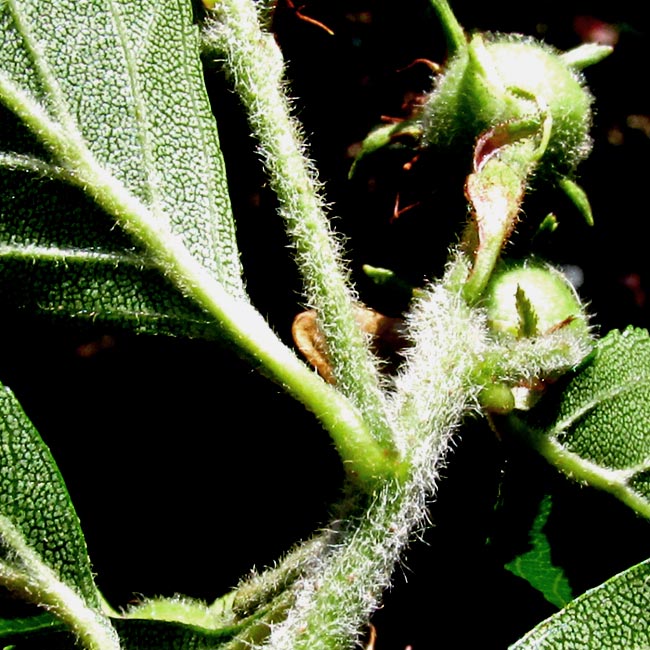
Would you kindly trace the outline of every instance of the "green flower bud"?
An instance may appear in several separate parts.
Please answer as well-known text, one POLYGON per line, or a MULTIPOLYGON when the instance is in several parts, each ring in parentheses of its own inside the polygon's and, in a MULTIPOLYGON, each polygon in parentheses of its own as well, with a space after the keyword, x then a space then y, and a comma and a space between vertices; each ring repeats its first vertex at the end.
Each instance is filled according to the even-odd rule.
POLYGON ((593 340, 583 308, 574 288, 560 272, 545 264, 535 261, 501 264, 491 278, 481 301, 486 311, 488 329, 492 333, 490 346, 476 379, 485 386, 479 400, 485 409, 493 413, 507 413, 511 407, 527 410, 533 406, 543 393, 546 386, 580 364, 593 349, 593 340), (513 391, 510 396, 504 389, 508 387, 513 391))
POLYGON ((498 334, 505 334, 517 338, 544 336, 562 329, 577 336, 589 338, 589 330, 588 323, 578 296, 574 288, 560 272, 546 264, 531 261, 524 263, 513 263, 503 264, 492 276, 484 294, 484 305, 487 313, 488 325, 491 331, 498 334))
POLYGON ((511 388, 507 384, 498 382, 498 383, 489 384, 483 387, 479 395, 479 401, 483 409, 488 412, 498 414, 506 414, 511 412, 516 406, 515 397, 511 388))
POLYGON ((534 133, 539 133, 540 171, 556 175, 571 174, 579 162, 587 156, 591 147, 590 130, 592 97, 585 87, 576 65, 568 65, 560 54, 547 45, 519 35, 481 35, 476 36, 452 58, 423 109, 422 120, 425 141, 435 146, 464 150, 467 145, 473 146, 480 136, 497 127, 513 140, 534 133))

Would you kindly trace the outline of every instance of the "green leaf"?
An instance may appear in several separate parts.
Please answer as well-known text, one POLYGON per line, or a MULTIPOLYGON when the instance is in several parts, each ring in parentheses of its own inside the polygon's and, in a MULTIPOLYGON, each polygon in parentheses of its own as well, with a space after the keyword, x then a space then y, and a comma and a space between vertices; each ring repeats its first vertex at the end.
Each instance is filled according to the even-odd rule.
MULTIPOLYGON (((192 3, 187 0, 166 0, 150 3, 121 0, 59 0, 44 7, 35 0, 0 0, 0 26, 5 40, 0 55, 0 100, 21 123, 21 132, 10 119, 7 133, 3 133, 10 150, 0 156, 0 163, 16 176, 17 190, 11 185, 0 186, 1 206, 16 193, 22 197, 0 221, 11 218, 18 225, 3 238, 10 264, 46 258, 61 273, 74 265, 92 263, 64 282, 43 286, 46 309, 77 315, 97 315, 138 324, 144 312, 148 332, 160 320, 163 331, 202 329, 204 311, 211 338, 216 331, 313 412, 333 436, 352 473, 371 480, 393 467, 375 441, 359 412, 340 392, 323 382, 285 345, 247 298, 242 281, 223 163, 202 76, 197 26, 192 23, 192 3), (21 184, 27 173, 73 184, 84 192, 101 211, 69 212, 63 200, 31 215, 34 188, 26 192, 21 184), (145 277, 131 281, 138 270, 158 269, 188 302, 178 299, 170 306, 164 283, 145 287, 145 277), (97 256, 105 262, 99 278, 78 282, 84 273, 98 272, 97 256), (129 246, 112 233, 117 224, 134 240, 129 246), (376 448, 373 453, 358 453, 360 439, 376 448), (118 264, 114 274, 110 268, 111 255, 118 264)), ((329 230, 319 237, 314 254, 327 245, 329 230)), ((360 347, 366 340, 351 320, 360 347)), ((366 347, 361 348, 370 369, 375 370, 366 347)), ((332 257, 332 273, 340 268, 332 257)), ((45 269, 38 278, 47 281, 45 269)))
MULTIPOLYGON (((212 630, 177 622, 114 618, 112 622, 117 630, 124 647, 140 650, 216 650, 231 641, 240 630, 240 627, 234 627, 212 630)), ((10 644, 16 650, 41 650, 45 647, 49 650, 74 650, 78 647, 72 634, 56 619, 48 614, 0 622, 0 648, 10 644)))
MULTIPOLYGON (((21 647, 21 643, 31 638, 41 638, 47 635, 59 634, 66 629, 63 623, 50 613, 43 613, 36 616, 5 619, 0 619, 0 647, 4 648, 8 644, 19 643, 17 647, 21 647)), ((48 643, 48 648, 52 647, 48 643)))
POLYGON ((647 586, 650 575, 650 559, 615 576, 601 585, 587 592, 572 602, 564 609, 543 622, 512 646, 510 650, 536 650, 566 648, 574 650, 591 650, 595 648, 619 648, 627 650, 641 650, 650 646, 650 629, 647 623, 647 614, 650 609, 650 591, 647 586))
POLYGON ((102 322, 141 332, 194 336, 214 338, 216 329, 210 318, 187 298, 162 275, 149 254, 141 247, 137 247, 114 222, 78 189, 63 186, 62 182, 0 168, 0 288, 4 306, 52 316, 102 322))
POLYGON ((509 416, 508 425, 523 435, 550 462, 573 478, 609 492, 644 516, 650 518, 650 337, 645 330, 629 328, 623 332, 613 331, 598 343, 595 352, 566 382, 550 392, 528 416, 509 416))
POLYGON ((9 390, 0 385, 0 583, 27 600, 46 607, 69 625, 89 648, 118 648, 117 638, 106 616, 102 613, 103 601, 95 586, 81 529, 62 479, 49 451, 9 390))
POLYGON ((6 387, 0 387, 0 514, 12 522, 29 542, 30 547, 52 568, 56 570, 62 580, 76 589, 91 606, 99 607, 101 601, 94 582, 80 525, 62 478, 47 448, 11 392, 6 387))
MULTIPOLYGON (((0 157, 0 164, 20 177, 27 172, 77 186, 107 214, 102 242, 117 224, 133 239, 136 256, 143 254, 142 267, 157 267, 175 288, 196 306, 188 322, 204 309, 214 327, 257 366, 314 413, 333 436, 350 472, 369 485, 379 476, 394 471, 395 457, 388 458, 354 405, 340 391, 324 383, 285 345, 247 298, 242 281, 223 163, 202 76, 197 25, 192 23, 192 3, 187 0, 165 0, 149 3, 120 0, 59 0, 44 7, 35 0, 0 0, 0 25, 6 45, 0 52, 0 99, 24 126, 22 133, 5 135, 11 146, 0 157)), ((348 341, 356 341, 358 355, 350 357, 348 347, 340 358, 365 358, 374 404, 380 400, 376 369, 364 339, 351 315, 350 295, 337 257, 331 254, 328 224, 323 217, 319 235, 309 248, 317 257, 327 249, 328 268, 337 278, 339 304, 347 309, 348 341)), ((23 242, 12 232, 4 245, 9 249, 22 246, 23 257, 37 258, 40 245, 63 268, 90 251, 84 246, 68 255, 58 241, 23 242)), ((74 282, 66 283, 74 292, 62 310, 72 314, 96 313, 95 304, 103 298, 101 283, 80 294, 74 282)), ((93 225, 64 209, 46 211, 45 217, 65 240, 93 225)), ((110 281, 103 288, 112 295, 105 306, 108 312, 128 302, 110 281)), ((158 317, 160 296, 154 296, 144 311, 158 317)), ((19 223, 30 218, 30 201, 21 201, 19 223)), ((188 321, 187 310, 170 315, 169 323, 188 321)), ((308 183, 308 167, 298 146, 291 158, 299 157, 308 183)), ((39 236, 45 224, 40 217, 32 222, 32 231, 39 236)), ((293 188, 300 204, 305 196, 303 184, 293 188)), ((135 289, 116 274, 117 285, 128 291, 135 289)), ((100 247, 89 250, 103 255, 117 252, 100 247)), ((314 224, 303 228, 310 242, 314 224)), ((132 323, 141 311, 130 307, 132 323)), ((302 213, 294 215, 295 223, 302 223, 302 213)), ((248 8, 258 23, 254 4, 248 8)), ((320 208, 320 199, 309 200, 320 208)))
POLYGON ((241 629, 240 627, 234 627, 215 630, 210 630, 196 626, 175 622, 138 619, 116 619, 114 622, 125 647, 141 650, 177 650, 181 648, 185 650, 210 650, 218 648, 232 640, 241 629))
POLYGON ((244 296, 225 173, 215 125, 203 83, 196 26, 192 24, 191 3, 170 0, 154 3, 135 3, 122 0, 50 3, 46 12, 38 1, 12 0, 0 4, 0 26, 4 41, 0 57, 0 99, 20 120, 2 119, 0 166, 6 167, 0 176, 0 264, 7 284, 15 282, 32 262, 37 270, 36 288, 27 291, 22 305, 77 316, 101 317, 147 331, 169 331, 204 330, 202 311, 177 296, 169 282, 156 278, 156 270, 166 265, 149 247, 140 248, 114 228, 116 220, 144 242, 152 232, 165 234, 200 262, 203 268, 235 297, 244 296), (102 210, 63 183, 78 185, 102 210))
POLYGON ((540 508, 530 531, 530 540, 532 548, 505 565, 506 569, 525 580, 533 587, 542 593, 547 600, 561 609, 572 600, 571 588, 562 569, 553 565, 550 545, 544 529, 549 517, 552 505, 550 496, 546 495, 540 504, 540 508))
MULTIPOLYGON (((138 333, 165 334, 213 339, 219 336, 219 331, 210 317, 187 298, 153 265, 147 256, 131 247, 113 251, 96 247, 80 248, 55 248, 50 245, 39 247, 29 244, 25 246, 0 246, 0 291, 5 309, 22 310, 55 318, 68 318, 122 327, 138 333)), ((0 233, 5 229, 0 221, 0 233)))

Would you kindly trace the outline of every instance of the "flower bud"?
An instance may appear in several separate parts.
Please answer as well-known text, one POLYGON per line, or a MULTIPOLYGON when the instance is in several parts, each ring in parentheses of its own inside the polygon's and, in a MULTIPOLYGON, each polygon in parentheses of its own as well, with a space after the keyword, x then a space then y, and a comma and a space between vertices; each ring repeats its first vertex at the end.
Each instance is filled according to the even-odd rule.
POLYGON ((547 385, 578 366, 593 350, 593 340, 583 308, 574 288, 560 272, 545 264, 534 261, 503 264, 493 275, 482 298, 486 312, 488 329, 491 333, 491 350, 486 353, 480 380, 486 385, 480 398, 483 405, 491 413, 505 413, 514 402, 514 408, 527 410, 533 406, 542 395, 547 385), (512 395, 508 395, 501 383, 512 390, 512 395))
POLYGON ((577 165, 591 150, 590 134, 592 98, 575 66, 568 65, 559 53, 548 46, 520 35, 491 35, 481 34, 473 37, 467 46, 452 58, 425 106, 422 117, 424 140, 435 146, 464 150, 465 145, 473 146, 480 136, 497 127, 509 129, 513 139, 523 130, 536 130, 541 134, 545 130, 540 158, 540 171, 557 175, 571 174, 577 165))
POLYGON ((518 338, 543 336, 565 328, 579 336, 589 336, 588 323, 578 296, 574 288, 560 272, 546 264, 528 261, 524 263, 511 263, 505 264, 493 274, 485 293, 484 302, 487 313, 488 325, 491 331, 498 334, 505 334, 518 338))

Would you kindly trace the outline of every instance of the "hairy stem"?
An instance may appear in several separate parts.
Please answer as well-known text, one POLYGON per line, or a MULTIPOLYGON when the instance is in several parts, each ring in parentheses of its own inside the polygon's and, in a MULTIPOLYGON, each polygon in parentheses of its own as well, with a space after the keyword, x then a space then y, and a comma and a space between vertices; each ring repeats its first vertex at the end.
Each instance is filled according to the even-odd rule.
POLYGON ((401 444, 409 459, 409 478, 405 481, 387 480, 368 503, 359 499, 356 511, 343 519, 340 536, 312 572, 299 583, 295 605, 284 623, 274 628, 268 644, 274 650, 326 650, 352 647, 362 626, 376 607, 382 592, 389 584, 395 565, 414 531, 425 523, 427 499, 435 492, 439 471, 445 459, 451 439, 468 409, 475 405, 477 389, 472 381, 484 347, 481 319, 466 305, 458 293, 448 290, 444 283, 431 288, 416 305, 410 318, 414 340, 406 367, 398 379, 392 405, 402 428, 401 444))
POLYGON ((329 225, 315 172, 304 152, 305 147, 297 124, 290 114, 290 108, 283 86, 283 59, 272 35, 261 29, 255 4, 252 0, 220 0, 204 30, 204 48, 210 53, 225 57, 225 64, 237 92, 246 108, 251 129, 259 142, 259 150, 270 177, 271 184, 279 199, 281 212, 297 254, 297 261, 303 277, 307 299, 319 313, 319 320, 328 344, 328 356, 338 388, 358 407, 381 447, 390 455, 394 455, 393 435, 388 422, 375 361, 369 351, 366 339, 354 319, 352 307, 356 297, 349 287, 349 280, 341 260, 338 241, 329 225))
POLYGON ((448 58, 454 57, 459 52, 467 48, 467 39, 463 29, 456 18, 448 4, 447 0, 430 0, 431 5, 437 14, 445 33, 447 42, 448 58))

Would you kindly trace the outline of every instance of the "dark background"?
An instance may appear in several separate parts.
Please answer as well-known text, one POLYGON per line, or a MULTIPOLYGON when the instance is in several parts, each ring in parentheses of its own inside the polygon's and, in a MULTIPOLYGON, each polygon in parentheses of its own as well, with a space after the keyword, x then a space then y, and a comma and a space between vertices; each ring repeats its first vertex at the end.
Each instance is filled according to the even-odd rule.
MULTIPOLYGON (((231 587, 254 566, 262 568, 327 521, 329 506, 339 494, 343 474, 327 437, 304 410, 220 345, 133 335, 99 324, 92 331, 7 313, 0 334, 1 380, 14 390, 59 463, 84 528, 99 586, 117 607, 143 596, 185 594, 211 600, 231 587)), ((351 267, 363 300, 386 313, 398 313, 403 304, 377 292, 359 272, 362 263, 391 268, 416 284, 440 273, 446 252, 464 221, 463 175, 430 154, 407 173, 401 168, 414 152, 397 148, 368 159, 352 182, 347 180, 353 148, 383 116, 405 117, 404 103, 431 87, 428 68, 422 65, 404 70, 415 58, 444 59, 443 36, 425 2, 311 1, 301 11, 331 28, 335 36, 303 20, 281 0, 273 24, 289 64, 290 89, 333 209, 336 228, 346 235, 351 267), (391 219, 398 192, 401 206, 416 205, 397 220, 391 219)), ((376 620, 379 650, 467 647, 504 648, 555 609, 501 566, 516 549, 525 548, 527 523, 535 495, 549 489, 559 495, 549 527, 557 563, 565 566, 576 595, 650 554, 649 526, 609 497, 568 483, 537 459, 498 441, 484 425, 474 422, 462 432, 431 510, 432 525, 412 546, 376 620), (510 508, 493 514, 499 494, 509 496, 510 508)), ((525 250, 534 225, 552 208, 561 222, 553 241, 538 250, 558 264, 580 267, 585 277, 579 292, 591 305, 594 326, 604 333, 613 328, 648 325, 646 235, 650 106, 647 98, 648 26, 640 14, 642 3, 619 1, 601 10, 591 2, 562 1, 523 8, 522 3, 452 3, 460 21, 468 29, 515 31, 537 36, 562 49, 577 46, 599 20, 618 36, 614 55, 585 73, 595 98, 594 154, 581 168, 581 181, 593 203, 596 225, 589 229, 561 196, 542 187, 530 197, 513 249, 525 250)), ((248 287, 254 302, 287 342, 292 317, 301 309, 299 285, 245 122, 234 97, 217 73, 209 85, 232 185, 232 194, 248 287)))

